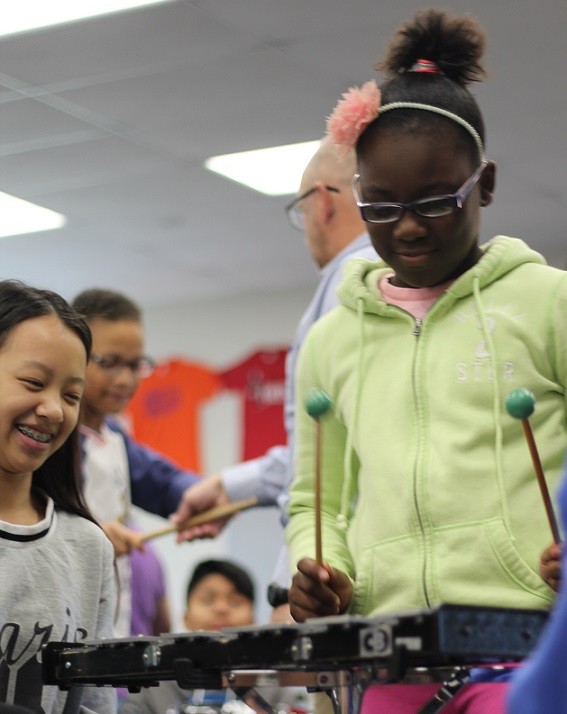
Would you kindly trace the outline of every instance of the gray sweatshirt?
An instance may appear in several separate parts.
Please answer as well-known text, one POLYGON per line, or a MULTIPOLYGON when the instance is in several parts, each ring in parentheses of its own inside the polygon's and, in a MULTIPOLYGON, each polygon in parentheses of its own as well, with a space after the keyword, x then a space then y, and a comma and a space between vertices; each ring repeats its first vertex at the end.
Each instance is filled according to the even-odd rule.
POLYGON ((45 518, 31 527, 0 522, 0 702, 19 704, 42 714, 113 714, 116 710, 116 697, 112 688, 73 687, 70 692, 61 691, 55 686, 42 686, 41 669, 41 647, 49 641, 78 642, 112 636, 112 621, 115 605, 113 551, 110 542, 100 528, 84 518, 54 509, 53 501, 48 499, 45 518))

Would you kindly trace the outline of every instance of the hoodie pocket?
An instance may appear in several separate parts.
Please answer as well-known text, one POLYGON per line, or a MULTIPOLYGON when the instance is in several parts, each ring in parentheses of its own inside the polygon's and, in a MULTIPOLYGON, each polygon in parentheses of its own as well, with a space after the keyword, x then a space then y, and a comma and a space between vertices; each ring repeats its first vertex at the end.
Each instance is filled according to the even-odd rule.
POLYGON ((355 595, 351 611, 357 614, 368 615, 377 610, 384 612, 394 612, 410 608, 422 607, 426 604, 423 599, 421 585, 420 548, 416 546, 415 539, 405 536, 404 537, 375 544, 365 547, 356 563, 355 595))
POLYGON ((555 596, 553 592, 545 583, 539 574, 528 565, 515 548, 509 533, 501 521, 485 523, 485 529, 492 549, 501 566, 508 576, 527 591, 552 602, 555 596))
POLYGON ((554 594, 515 548, 509 533, 500 519, 485 522, 461 525, 436 531, 433 535, 433 561, 431 589, 435 594, 434 599, 440 602, 449 602, 539 609, 547 608, 554 598, 554 594))

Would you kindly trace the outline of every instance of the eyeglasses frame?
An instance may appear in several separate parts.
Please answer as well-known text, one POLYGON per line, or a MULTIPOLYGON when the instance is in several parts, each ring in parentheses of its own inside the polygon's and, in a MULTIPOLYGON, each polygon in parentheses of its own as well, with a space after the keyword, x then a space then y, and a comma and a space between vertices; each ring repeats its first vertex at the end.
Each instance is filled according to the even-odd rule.
POLYGON ((442 218, 452 214, 462 208, 471 191, 479 180, 488 164, 488 160, 483 160, 480 165, 469 179, 453 194, 444 194, 421 199, 408 203, 386 202, 362 202, 358 187, 358 183, 361 177, 358 173, 353 176, 353 190, 356 202, 361 212, 362 217, 365 222, 379 225, 384 224, 397 222, 402 219, 405 212, 410 211, 414 212, 422 218, 433 220, 436 218, 442 218), (452 210, 446 213, 435 216, 428 216, 420 213, 416 207, 425 202, 439 200, 441 199, 454 201, 454 206, 452 210), (377 220, 368 220, 364 215, 364 209, 370 206, 384 206, 395 207, 401 209, 401 214, 395 218, 381 221, 377 220))
POLYGON ((105 355, 94 353, 90 353, 90 360, 106 372, 114 372, 118 373, 127 367, 134 375, 144 377, 149 376, 156 366, 154 360, 147 356, 132 360, 126 360, 116 355, 105 355), (110 358, 116 358, 118 363, 114 366, 104 366, 103 362, 110 358))
MULTIPOLYGON (((298 196, 292 201, 283 208, 290 224, 294 229, 302 232, 304 227, 300 227, 293 222, 291 215, 291 211, 296 207, 298 203, 311 195, 316 192, 319 186, 315 186, 310 189, 306 191, 302 194, 298 196)), ((340 189, 329 185, 324 185, 324 188, 332 192, 336 193, 340 193, 340 189)))

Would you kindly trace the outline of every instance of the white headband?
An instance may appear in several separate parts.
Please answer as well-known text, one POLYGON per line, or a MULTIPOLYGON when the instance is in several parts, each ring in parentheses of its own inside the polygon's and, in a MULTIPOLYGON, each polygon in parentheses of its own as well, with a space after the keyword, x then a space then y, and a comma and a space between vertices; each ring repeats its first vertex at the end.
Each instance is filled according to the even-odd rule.
POLYGON ((479 151, 481 160, 485 160, 485 156, 484 147, 480 136, 474 127, 468 122, 459 116, 447 110, 432 105, 414 102, 401 101, 399 102, 391 102, 379 108, 379 115, 391 110, 398 109, 415 109, 427 111, 441 115, 459 124, 471 135, 475 142, 479 151))

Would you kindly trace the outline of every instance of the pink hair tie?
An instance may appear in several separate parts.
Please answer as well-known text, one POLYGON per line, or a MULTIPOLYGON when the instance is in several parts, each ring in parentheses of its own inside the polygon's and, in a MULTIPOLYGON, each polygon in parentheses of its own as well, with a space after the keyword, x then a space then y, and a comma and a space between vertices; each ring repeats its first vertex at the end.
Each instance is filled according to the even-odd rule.
POLYGON ((442 74, 440 69, 436 62, 430 60, 424 59, 418 59, 416 63, 412 67, 409 71, 420 73, 425 73, 442 74))

